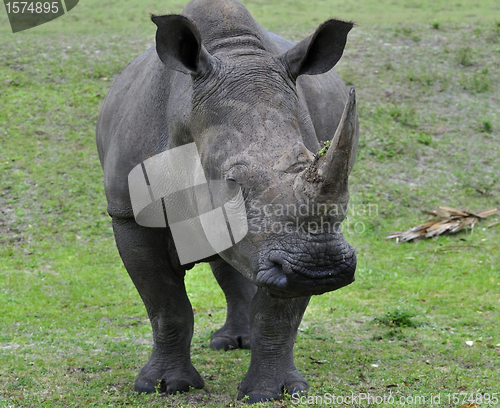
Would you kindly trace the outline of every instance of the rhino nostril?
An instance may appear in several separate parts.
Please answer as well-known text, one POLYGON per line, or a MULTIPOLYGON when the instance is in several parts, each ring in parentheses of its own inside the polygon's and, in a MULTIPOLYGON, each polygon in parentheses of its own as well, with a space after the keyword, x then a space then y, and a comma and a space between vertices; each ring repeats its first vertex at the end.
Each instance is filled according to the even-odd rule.
POLYGON ((289 263, 287 262, 283 259, 279 257, 275 257, 271 256, 269 259, 269 262, 270 268, 276 268, 289 275, 293 273, 293 270, 289 263))

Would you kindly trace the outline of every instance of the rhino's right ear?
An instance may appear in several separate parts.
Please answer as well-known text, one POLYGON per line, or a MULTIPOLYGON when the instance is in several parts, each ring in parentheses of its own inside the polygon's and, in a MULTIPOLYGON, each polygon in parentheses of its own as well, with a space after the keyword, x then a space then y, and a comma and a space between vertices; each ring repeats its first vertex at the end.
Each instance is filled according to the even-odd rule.
POLYGON ((302 41, 280 57, 287 68, 291 77, 295 80, 299 75, 313 75, 325 73, 334 67, 341 57, 345 47, 348 33, 355 25, 351 22, 346 22, 339 20, 332 19, 327 21, 318 27, 315 33, 302 41))
POLYGON ((158 16, 152 15, 151 19, 157 25, 156 40, 156 48, 158 56, 163 63, 170 68, 184 73, 196 75, 209 69, 212 64, 213 57, 209 54, 203 46, 200 33, 193 21, 186 17, 181 15, 170 15, 158 16))

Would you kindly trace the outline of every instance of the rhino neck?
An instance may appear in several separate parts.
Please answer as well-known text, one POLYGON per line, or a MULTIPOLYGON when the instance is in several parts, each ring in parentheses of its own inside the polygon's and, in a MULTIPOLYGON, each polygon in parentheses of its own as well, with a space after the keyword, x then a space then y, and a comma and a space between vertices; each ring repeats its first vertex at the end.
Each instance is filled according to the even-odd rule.
POLYGON ((257 23, 243 4, 236 0, 192 0, 181 13, 191 18, 196 24, 201 34, 204 46, 210 54, 214 55, 219 52, 225 52, 249 50, 255 49, 266 50, 269 42, 268 36, 263 28, 257 23))

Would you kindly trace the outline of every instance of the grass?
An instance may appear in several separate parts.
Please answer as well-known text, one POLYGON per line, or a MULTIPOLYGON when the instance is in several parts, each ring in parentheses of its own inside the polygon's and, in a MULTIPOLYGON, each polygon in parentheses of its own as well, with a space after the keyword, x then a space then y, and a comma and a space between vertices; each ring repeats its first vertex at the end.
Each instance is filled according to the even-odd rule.
POLYGON ((414 321, 413 318, 418 315, 418 314, 410 310, 398 308, 387 312, 384 316, 375 318, 374 322, 390 327, 404 327, 417 328, 422 324, 414 321))
MULTIPOLYGON (((299 39, 330 14, 361 22, 349 37, 346 53, 336 69, 348 83, 356 84, 362 130, 357 162, 351 177, 351 211, 344 228, 351 243, 357 248, 359 263, 356 282, 348 288, 313 298, 301 325, 295 351, 297 365, 312 386, 311 395, 365 393, 400 397, 425 396, 429 407, 431 394, 441 395, 443 406, 460 406, 446 401, 448 392, 499 393, 500 345, 500 275, 499 226, 487 227, 494 220, 482 222, 473 232, 405 245, 383 240, 389 231, 406 229, 426 219, 422 212, 440 204, 478 211, 500 206, 500 119, 499 115, 500 29, 494 19, 496 2, 421 2, 413 7, 393 3, 387 16, 385 2, 290 2, 246 2, 260 22, 290 38, 299 39), (465 50, 471 64, 461 63, 465 50)), ((2 23, 0 43, 0 305, 0 407, 155 406, 236 406, 236 388, 250 362, 247 350, 222 353, 208 349, 210 335, 225 321, 224 299, 207 266, 201 265, 188 273, 187 286, 196 317, 192 353, 194 363, 206 381, 206 389, 178 396, 137 396, 133 391, 134 376, 148 358, 152 337, 144 307, 117 254, 108 217, 94 138, 95 124, 100 105, 114 77, 135 56, 153 44, 153 28, 145 16, 147 11, 180 12, 182 2, 165 2, 161 11, 153 3, 128 0, 96 7, 96 1, 81 2, 73 12, 51 23, 13 36, 2 23)), ((291 400, 266 406, 296 406, 291 400)))
POLYGON ((481 131, 485 132, 490 133, 494 130, 493 129, 491 122, 488 120, 483 120, 481 128, 481 131))
MULTIPOLYGON (((407 2, 390 0, 353 0, 348 2, 341 0, 317 0, 308 2, 303 0, 283 0, 272 2, 264 0, 244 0, 242 1, 263 26, 269 29, 287 33, 289 37, 299 36, 305 31, 309 31, 328 18, 334 17, 354 21, 362 27, 392 28, 394 24, 399 24, 401 29, 413 29, 415 25, 426 25, 445 30, 447 25, 458 23, 482 26, 500 22, 498 15, 500 9, 496 0, 484 0, 480 2, 469 0, 450 2, 443 0, 423 0, 407 2)), ((181 12, 187 2, 180 0, 167 0, 159 3, 151 0, 140 2, 136 0, 111 0, 104 3, 96 0, 81 1, 70 13, 51 22, 32 29, 34 33, 96 33, 137 31, 145 35, 151 35, 148 19, 150 13, 163 14, 181 12)), ((10 32, 5 8, 0 8, 0 33, 10 32)))

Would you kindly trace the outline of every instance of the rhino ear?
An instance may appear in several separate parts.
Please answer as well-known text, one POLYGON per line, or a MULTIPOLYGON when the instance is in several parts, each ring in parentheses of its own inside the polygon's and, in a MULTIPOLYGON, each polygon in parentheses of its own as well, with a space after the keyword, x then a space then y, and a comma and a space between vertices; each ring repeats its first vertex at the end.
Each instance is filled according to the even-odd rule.
POLYGON ((163 63, 170 68, 188 74, 198 74, 205 71, 210 68, 213 58, 202 45, 201 34, 193 21, 186 17, 181 15, 172 15, 158 16, 152 15, 151 19, 157 25, 156 40, 156 48, 158 56, 163 63))
POLYGON ((281 57, 288 69, 291 77, 295 79, 301 75, 313 75, 325 73, 334 67, 341 57, 345 47, 348 33, 355 25, 351 22, 347 22, 333 19, 325 22, 310 36, 299 43, 283 55, 281 57))

